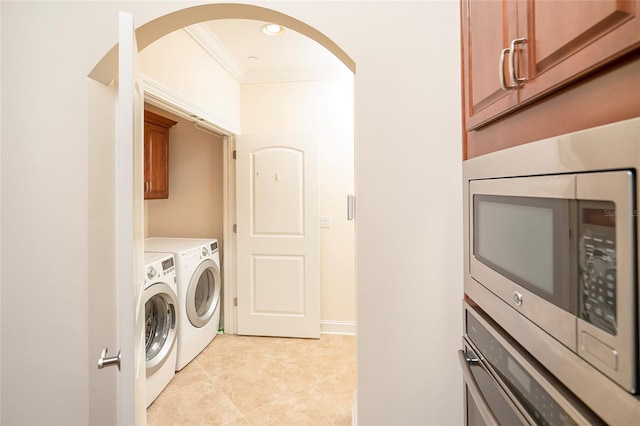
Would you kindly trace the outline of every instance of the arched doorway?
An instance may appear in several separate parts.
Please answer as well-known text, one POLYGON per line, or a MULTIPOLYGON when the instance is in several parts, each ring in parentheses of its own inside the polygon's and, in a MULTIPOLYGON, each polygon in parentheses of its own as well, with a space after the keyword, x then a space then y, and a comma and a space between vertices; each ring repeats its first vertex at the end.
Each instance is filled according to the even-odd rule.
MULTIPOLYGON (((181 28, 201 22, 222 19, 249 19, 267 21, 284 26, 300 33, 314 40, 331 52, 339 59, 355 74, 356 70, 356 63, 341 48, 325 35, 312 27, 292 17, 273 10, 252 5, 234 4, 210 4, 184 9, 158 18, 136 29, 136 37, 138 41, 138 49, 142 49, 167 34, 181 28)), ((117 73, 117 56, 118 46, 116 45, 102 58, 90 73, 89 77, 104 84, 111 84, 117 73)))
MULTIPOLYGON (((309 37, 325 47, 343 62, 355 74, 355 64, 347 54, 328 38, 313 28, 291 17, 275 11, 255 6, 226 4, 211 4, 181 10, 156 19, 135 30, 140 50, 164 35, 186 26, 205 21, 220 19, 254 19, 265 20, 285 26, 309 37)), ((91 422, 109 422, 116 419, 118 423, 139 421, 143 416, 144 407, 133 401, 125 401, 130 407, 116 407, 118 411, 130 414, 124 416, 116 414, 114 389, 121 389, 121 386, 112 386, 107 389, 91 384, 90 389, 92 394, 91 399, 105 402, 98 412, 91 411, 91 422), (114 410, 104 409, 111 406, 114 410), (104 416, 115 415, 111 418, 104 416), (109 401, 115 403, 110 406, 109 401)), ((109 87, 117 76, 117 55, 119 46, 116 45, 106 54, 88 76, 94 80, 109 87)), ((101 315, 99 319, 89 320, 94 324, 100 323, 102 327, 112 328, 110 334, 118 336, 129 335, 133 332, 129 329, 124 333, 116 331, 115 305, 109 313, 109 307, 102 303, 101 315), (111 314, 111 318, 105 317, 104 313, 111 314)), ((99 240, 112 241, 112 236, 107 235, 103 229, 91 228, 90 239, 99 240)), ((119 341, 124 358, 128 356, 134 359, 140 354, 135 347, 128 347, 119 341)), ((123 283, 121 288, 116 288, 116 292, 127 292, 127 283, 123 283)), ((101 179, 99 186, 108 188, 109 183, 101 179)), ((95 186, 89 181, 90 192, 95 191, 95 186)), ((126 386, 134 386, 135 380, 130 380, 126 386)), ((142 203, 142 199, 135 198, 134 203, 142 203)), ((117 327, 127 327, 127 324, 118 324, 117 327)), ((90 115, 94 101, 90 101, 90 115)), ((101 99, 108 102, 109 95, 101 99)), ((100 338, 96 337, 90 340, 96 341, 100 338)), ((104 150, 109 151, 109 147, 105 146, 104 150)), ((143 398, 134 398, 142 402, 143 398)), ((90 334, 95 330, 90 327, 90 334)), ((109 135, 101 136, 108 139, 109 135)), ((90 251, 89 258, 93 257, 90 251)), ((139 330, 133 330, 134 334, 139 330)), ((120 406, 124 401, 120 400, 120 406)), ((94 312, 90 307, 90 312, 94 312)))

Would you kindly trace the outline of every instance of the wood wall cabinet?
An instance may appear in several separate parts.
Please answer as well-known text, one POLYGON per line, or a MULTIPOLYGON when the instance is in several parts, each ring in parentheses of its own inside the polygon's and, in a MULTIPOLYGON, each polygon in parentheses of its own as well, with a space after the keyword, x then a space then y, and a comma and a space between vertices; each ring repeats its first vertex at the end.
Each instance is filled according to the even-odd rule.
POLYGON ((569 86, 626 56, 630 55, 640 47, 640 1, 600 0, 575 1, 513 0, 492 1, 462 0, 462 29, 464 112, 466 130, 471 131, 479 128, 569 86))
POLYGON ((169 129, 177 122, 146 110, 144 112, 144 199, 166 199, 169 195, 169 129))

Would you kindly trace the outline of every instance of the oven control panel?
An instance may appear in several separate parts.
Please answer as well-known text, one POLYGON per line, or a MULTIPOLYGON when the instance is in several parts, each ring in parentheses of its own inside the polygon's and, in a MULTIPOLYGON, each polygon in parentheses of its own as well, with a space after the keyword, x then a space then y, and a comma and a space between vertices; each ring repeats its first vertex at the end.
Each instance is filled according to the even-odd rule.
POLYGON ((589 205, 580 205, 579 240, 579 273, 578 277, 580 292, 579 314, 581 318, 595 326, 611 334, 615 335, 617 331, 616 304, 616 265, 615 208, 613 203, 603 202, 585 202, 589 205))

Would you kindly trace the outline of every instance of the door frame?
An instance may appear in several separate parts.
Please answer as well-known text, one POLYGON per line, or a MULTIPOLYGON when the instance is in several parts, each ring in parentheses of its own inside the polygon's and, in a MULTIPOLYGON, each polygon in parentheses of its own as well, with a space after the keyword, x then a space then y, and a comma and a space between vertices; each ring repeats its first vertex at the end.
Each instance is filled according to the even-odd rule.
POLYGON ((223 137, 223 230, 223 241, 220 245, 222 292, 224 317, 220 317, 223 322, 225 333, 237 334, 237 315, 234 304, 234 300, 237 296, 236 265, 236 235, 233 230, 236 216, 235 203, 235 162, 233 155, 235 148, 235 134, 239 133, 238 129, 232 128, 217 117, 209 117, 203 121, 199 120, 195 121, 193 116, 201 117, 202 115, 199 108, 186 99, 174 93, 143 75, 145 102, 192 122, 203 131, 210 131, 223 137))
MULTIPOLYGON (((356 75, 356 63, 351 57, 326 35, 306 23, 284 13, 274 10, 255 5, 226 3, 209 3, 190 7, 178 8, 172 12, 161 14, 156 18, 138 27, 133 27, 135 37, 138 41, 138 52, 163 36, 189 25, 211 20, 222 19, 251 19, 271 22, 285 26, 306 36, 322 45, 342 62, 356 75)), ((118 42, 101 58, 87 75, 90 79, 108 86, 118 77, 118 56, 119 46, 118 42)), ((228 241, 235 247, 234 239, 228 214, 229 210, 229 197, 233 195, 229 190, 229 180, 225 180, 223 209, 225 213, 224 236, 230 237, 228 241)), ((223 129, 224 143, 224 149, 227 166, 232 163, 229 159, 229 140, 234 133, 225 131, 224 127, 220 129, 210 122, 212 129, 217 132, 223 129)), ((227 292, 225 299, 226 308, 233 299, 231 295, 235 294, 227 277, 223 275, 223 290, 227 292)), ((236 309, 225 309, 225 325, 230 325, 230 332, 235 323, 231 320, 231 314, 236 309)), ((231 250, 226 250, 223 245, 223 265, 229 265, 231 250)), ((149 86, 143 78, 142 86, 144 91, 143 95, 144 101, 150 100, 147 95, 149 86)), ((141 188, 136 193, 133 201, 143 201, 141 188)), ((142 163, 134 168, 134 173, 141 172, 142 163)), ((138 406, 134 406, 134 415, 138 413, 138 406)), ((142 247, 136 250, 142 255, 142 247)), ((356 276, 356 295, 357 293, 357 274, 356 276)), ((183 116, 184 109, 178 115, 183 116)), ((228 270, 233 270, 235 266, 231 266, 228 270)), ((356 400, 353 406, 358 406, 356 400)), ((226 175, 230 175, 228 168, 226 175)), ((136 389, 129 390, 135 393, 136 389)), ((238 128, 235 133, 240 133, 238 128)), ((120 185, 119 181, 114 185, 120 185)), ((135 181, 130 184, 135 185, 135 181)))
POLYGON ((224 311, 224 333, 237 334, 238 330, 237 305, 237 272, 236 268, 237 264, 237 234, 234 230, 234 226, 237 218, 236 205, 236 167, 235 154, 236 142, 234 136, 225 136, 223 146, 223 238, 224 238, 222 263, 224 268, 223 279, 222 278, 224 295, 223 299, 224 311))

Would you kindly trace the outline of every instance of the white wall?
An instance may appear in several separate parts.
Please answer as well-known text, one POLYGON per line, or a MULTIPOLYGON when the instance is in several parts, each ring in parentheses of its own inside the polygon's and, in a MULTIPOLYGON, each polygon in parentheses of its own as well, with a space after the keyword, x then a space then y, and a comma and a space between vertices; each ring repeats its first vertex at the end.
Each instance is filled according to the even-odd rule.
POLYGON ((140 54, 140 61, 142 72, 148 78, 170 90, 175 95, 188 100, 202 111, 206 111, 210 113, 206 118, 214 120, 218 126, 227 129, 240 129, 240 83, 209 55, 184 30, 177 30, 163 37, 142 50, 140 54))
POLYGON ((242 84, 242 134, 280 134, 313 133, 318 136, 319 154, 319 203, 321 216, 331 216, 332 228, 321 228, 321 317, 324 329, 331 329, 333 323, 336 330, 350 331, 349 323, 355 323, 355 275, 354 222, 346 220, 346 195, 354 192, 353 125, 354 121, 353 80, 329 80, 252 84, 242 84))
MULTIPOLYGON (((250 2, 286 13, 321 31, 345 50, 357 64, 355 87, 356 187, 358 199, 357 240, 358 418, 361 425, 385 424, 462 425, 462 389, 455 351, 460 347, 462 282, 459 6, 456 1, 396 2, 266 2, 250 2), (395 26, 387 33, 379 31, 391 22, 395 26)), ((2 2, 1 28, 2 44, 2 156, 1 160, 2 232, 2 424, 88 424, 88 348, 87 304, 89 270, 87 256, 88 199, 87 75, 117 40, 117 9, 132 11, 138 26, 194 2, 2 2)))

